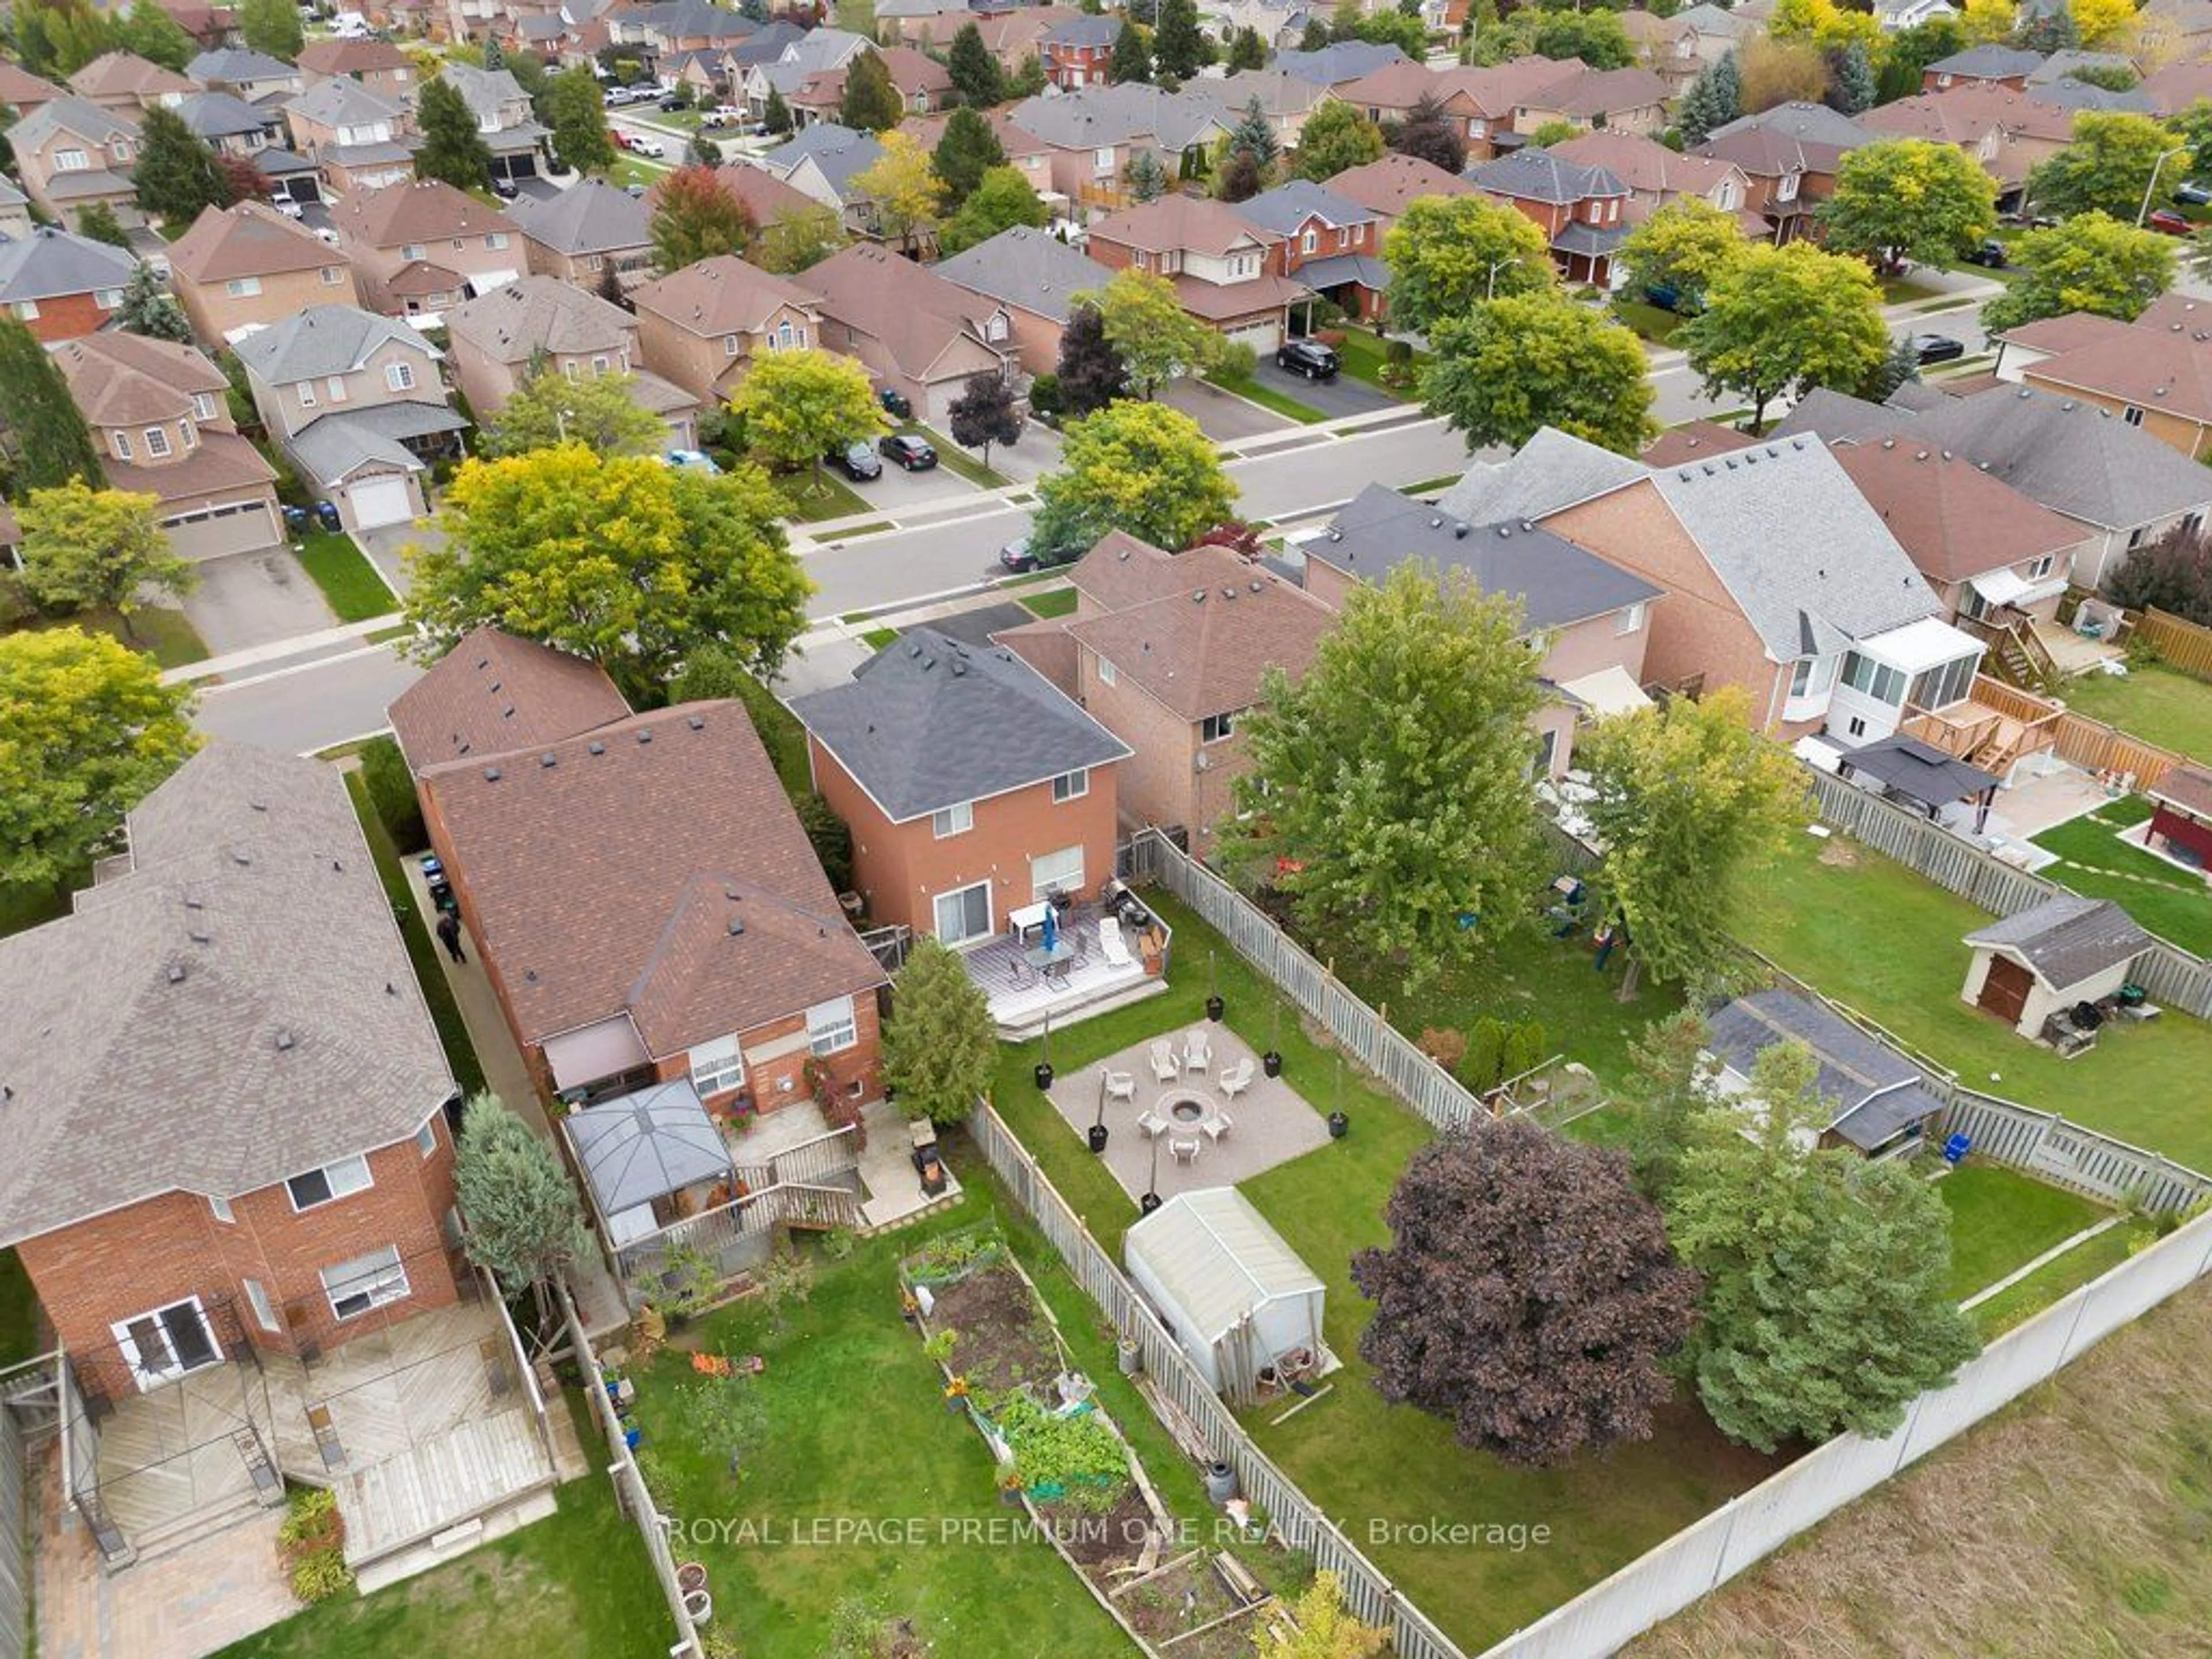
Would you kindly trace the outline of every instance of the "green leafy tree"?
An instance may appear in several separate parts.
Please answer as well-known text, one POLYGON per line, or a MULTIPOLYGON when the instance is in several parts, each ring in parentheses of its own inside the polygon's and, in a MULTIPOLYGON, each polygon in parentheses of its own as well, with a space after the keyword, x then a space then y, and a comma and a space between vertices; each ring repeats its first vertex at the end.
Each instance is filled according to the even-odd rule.
MULTIPOLYGON (((1363 1625, 1346 1608, 1335 1573, 1322 1570, 1294 1602, 1292 1623, 1261 1621, 1252 1632, 1256 1659, 1372 1659, 1389 1647, 1389 1631, 1363 1625)), ((1308 32, 1324 27, 1316 17, 1309 22, 1308 32)))
POLYGON ((76 228, 78 234, 91 240, 125 248, 129 246, 129 234, 120 224, 111 205, 104 201, 95 201, 77 210, 76 228))
POLYGON ((1322 183, 1346 170, 1380 160, 1386 148, 1381 129, 1352 104, 1333 100, 1316 108, 1302 130, 1291 170, 1295 177, 1322 183))
POLYGON ((173 552, 159 521, 159 497, 90 487, 80 479, 54 488, 31 491, 17 508, 22 534, 23 586, 34 602, 50 613, 67 614, 102 607, 117 612, 134 641, 133 620, 149 593, 177 599, 198 584, 198 568, 173 552))
POLYGON ((2173 240, 2094 210, 2074 216, 2060 225, 2028 232, 2011 243, 2010 261, 2018 274, 2005 293, 1986 303, 1983 313, 1984 325, 1993 335, 2043 318, 2082 311, 2131 321, 2173 283, 2177 262, 2173 240))
POLYGON ((1712 279, 1705 311, 1681 325, 1674 337, 1709 392, 1733 393, 1752 404, 1753 428, 1763 423, 1765 408, 1781 391, 1826 386, 1854 393, 1887 356, 1891 345, 1873 275, 1863 261, 1823 252, 1808 242, 1781 246, 1752 246, 1712 279))
POLYGON ((1878 1437, 1894 1430, 1913 1397, 1947 1381, 1979 1347, 1972 1322, 1954 1304, 1949 1285, 1952 1255, 1947 1206, 1907 1162, 1867 1162, 1853 1151, 1804 1151, 1837 1108, 1817 1096, 1817 1061, 1802 1044, 1779 1043, 1762 1053, 1753 1069, 1751 1094, 1764 1115, 1728 1103, 1699 1113, 1666 1208, 1669 1233, 1684 1263, 1705 1277, 1704 1320, 1690 1339, 1689 1360, 1703 1404, 1724 1435, 1770 1453, 1789 1440, 1821 1441, 1848 1429, 1878 1437))
POLYGON ((25 67, 35 74, 57 79, 66 78, 91 60, 119 45, 117 29, 108 16, 82 0, 20 0, 13 13, 14 32, 18 56, 25 67))
POLYGON ((845 84, 840 104, 840 122, 857 131, 883 133, 898 126, 905 113, 904 100, 891 79, 887 64, 878 53, 867 50, 856 56, 847 67, 845 84))
POLYGON ((134 0, 128 12, 116 26, 118 43, 125 49, 174 72, 182 72, 198 49, 191 37, 154 0, 134 0))
POLYGON ((1787 751, 1761 736, 1747 696, 1729 686, 1695 701, 1685 698, 1600 721, 1577 745, 1576 761, 1590 776, 1593 798, 1583 809, 1607 854, 1589 878, 1599 912, 1626 921, 1631 962, 1622 995, 1632 995, 1638 969, 1698 993, 1719 988, 1735 955, 1730 930, 1759 875, 1774 861, 1804 816, 1806 796, 1802 769, 1787 751))
POLYGON ((1300 38, 1297 49, 1301 52, 1310 53, 1324 50, 1331 40, 1329 27, 1319 15, 1310 15, 1300 38))
POLYGON ((1517 603, 1480 590, 1462 570, 1436 573, 1411 562, 1397 566, 1381 586, 1352 588, 1338 625, 1322 639, 1310 667, 1295 682, 1278 667, 1267 671, 1260 702, 1242 720, 1249 770, 1234 784, 1239 816, 1219 827, 1223 855, 1282 890, 1308 934, 1402 975, 1409 992, 1475 958, 1493 941, 1522 927, 1545 866, 1527 781, 1534 744, 1528 724, 1545 698, 1538 678, 1542 655, 1528 648, 1517 603))
POLYGON ((1654 395, 1642 346, 1632 331, 1598 313, 1548 291, 1479 304, 1462 317, 1446 317, 1430 331, 1436 358, 1425 372, 1422 386, 1426 408, 1466 434, 1470 449, 1500 444, 1517 447, 1547 425, 1628 456, 1637 453, 1656 429, 1650 414, 1654 395))
POLYGON ((1139 397, 1148 400, 1165 381, 1181 374, 1203 374, 1219 362, 1223 337, 1183 309, 1169 279, 1131 266, 1117 270, 1103 289, 1073 296, 1097 307, 1108 339, 1126 368, 1129 383, 1139 397))
POLYGON ((140 207, 151 219, 188 223, 206 206, 227 207, 233 198, 210 147, 195 135, 174 111, 157 105, 143 115, 138 157, 132 173, 140 207))
POLYGON ((1150 82, 1153 75, 1153 66, 1150 50, 1144 33, 1137 26, 1125 20, 1115 44, 1109 64, 1109 80, 1113 83, 1150 82))
POLYGON ((1041 480, 1037 532, 1050 548, 1088 546, 1116 528, 1170 551, 1182 549, 1228 515, 1236 495, 1213 444, 1188 416, 1163 405, 1124 399, 1073 422, 1066 428, 1062 470, 1041 480))
POLYGON ((1703 143, 1712 131, 1741 116, 1741 83, 1737 55, 1732 49, 1719 59, 1702 68, 1684 93, 1679 109, 1678 122, 1685 143, 1693 147, 1703 143))
POLYGON ((1555 118, 1540 125, 1530 136, 1529 143, 1533 148, 1546 149, 1573 141, 1580 131, 1572 121, 1563 118, 1555 118))
POLYGON ((1628 1067, 1620 1086, 1626 1132, 1620 1147, 1629 1157, 1632 1183, 1643 1196, 1664 1206, 1672 1197, 1699 1115, 1719 1101, 1720 1060, 1711 1053, 1705 1020, 1695 1008, 1686 1008, 1645 1027, 1630 1046, 1628 1067))
POLYGON ((544 124, 550 129, 553 151, 563 168, 580 173, 604 171, 616 165, 617 151, 606 124, 605 108, 599 86, 588 69, 579 66, 552 76, 546 86, 544 124))
POLYGON ((773 673, 805 626, 804 601, 812 586, 788 549, 781 520, 787 503, 766 474, 749 465, 715 477, 642 457, 601 458, 579 442, 494 460, 465 461, 447 488, 441 514, 444 544, 411 549, 408 617, 421 631, 418 651, 434 660, 473 627, 488 624, 603 662, 635 696, 657 691, 693 648, 713 641, 726 645, 756 673, 773 673))
POLYGON ((1819 208, 1830 249, 1872 256, 1886 269, 1908 258, 1939 264, 1949 263, 1990 235, 1996 227, 1996 180, 1958 146, 1914 139, 1892 139, 1869 144, 1844 155, 1832 197, 1819 208))
POLYGON ((684 148, 684 164, 719 167, 724 160, 724 152, 720 142, 702 131, 693 133, 684 148))
POLYGON ((891 1011, 882 1032, 884 1079, 896 1091, 899 1106, 911 1117, 925 1116, 941 1127, 963 1121, 991 1086, 998 1060, 996 1031, 985 996, 957 953, 932 936, 917 937, 893 983, 891 1011))
POLYGON ((542 356, 529 367, 521 386, 479 428, 479 453, 492 459, 554 447, 563 443, 580 443, 601 457, 659 454, 668 447, 672 439, 665 421, 634 401, 635 378, 626 373, 569 380, 542 356))
POLYGON ((1967 49, 1968 42, 1964 27, 1956 17, 1939 17, 1890 35, 1878 57, 1877 102, 1887 103, 1920 92, 1926 65, 1967 49))
POLYGON ((57 364, 24 324, 9 316, 0 316, 0 434, 3 434, 15 490, 25 491, 57 487, 78 479, 97 483, 104 476, 88 428, 57 364))
POLYGON ((426 81, 420 88, 416 108, 417 120, 423 142, 416 156, 416 172, 418 178, 441 179, 464 191, 483 189, 490 176, 493 156, 481 133, 476 115, 459 89, 441 76, 426 81))
POLYGON ((1255 29, 1248 26, 1237 29, 1232 38, 1226 66, 1231 74, 1265 69, 1267 58, 1267 47, 1255 29))
POLYGON ((939 252, 948 257, 984 242, 1008 228, 1021 227, 1041 228, 1049 222, 1050 210, 1019 171, 1010 166, 990 168, 959 211, 947 222, 939 236, 939 252))
MULTIPOLYGON (((933 165, 945 185, 948 204, 956 209, 965 202, 992 169, 1006 166, 1006 156, 1002 143, 988 121, 974 108, 963 106, 951 112, 933 155, 933 165)), ((973 30, 971 23, 963 32, 973 30)))
POLYGON ((1150 149, 1139 149, 1134 151, 1125 169, 1125 179, 1132 200, 1139 204, 1157 200, 1167 192, 1173 182, 1158 156, 1150 149))
POLYGON ((1212 61, 1212 46, 1200 30, 1194 0, 1158 0, 1152 50, 1153 63, 1159 75, 1181 82, 1188 81, 1212 61))
POLYGON ((769 134, 780 137, 790 134, 793 129, 793 120, 787 103, 779 88, 771 88, 763 109, 763 123, 769 134))
POLYGON ((1063 331, 1056 378, 1061 406, 1069 418, 1080 418, 1103 408, 1129 393, 1129 369, 1108 337, 1102 315, 1096 305, 1077 302, 1063 331))
POLYGON ((658 184, 649 230, 655 264, 664 272, 673 272, 705 258, 728 254, 743 255, 751 244, 755 226, 746 209, 714 168, 689 164, 674 171, 658 184))
MULTIPOLYGON (((2188 170, 2191 175, 2200 177, 2212 169, 2212 100, 2199 98, 2170 122, 2180 142, 2189 145, 2188 170)), ((2075 78, 2081 78, 2080 70, 2075 72, 2075 78)))
POLYGON ((763 230, 758 241, 757 261, 761 268, 775 274, 790 276, 808 269, 845 246, 849 240, 835 210, 815 204, 803 209, 794 208, 779 216, 763 230))
POLYGON ((872 204, 882 235, 899 240, 908 252, 912 253, 919 239, 933 230, 942 217, 945 186, 935 173, 929 153, 905 132, 891 131, 881 136, 882 155, 852 179, 852 189, 872 204))
POLYGON ((1548 290, 1555 283, 1545 233, 1527 215, 1480 196, 1421 198, 1413 202, 1384 238, 1383 255, 1391 274, 1390 301, 1393 320, 1401 328, 1424 334, 1445 319, 1463 316, 1480 301, 1548 290))
POLYGON ((964 22, 955 36, 946 58, 946 67, 954 88, 965 106, 979 109, 994 106, 1006 97, 1006 74, 986 45, 976 22, 964 22))
POLYGON ((1670 288, 1675 291, 1677 309, 1692 313, 1700 307, 1714 280, 1748 251, 1751 246, 1734 216, 1698 197, 1684 195, 1660 208, 1624 239, 1616 258, 1630 294, 1640 294, 1649 288, 1670 288))
POLYGON ((952 441, 966 448, 981 450, 983 467, 989 468, 993 446, 1016 442, 1023 425, 1008 380, 1000 374, 984 370, 970 377, 947 411, 952 441))
POLYGON ((1006 96, 1010 100, 1020 100, 1039 95, 1045 92, 1048 83, 1043 64, 1037 54, 1032 52, 1023 58, 1020 64, 1008 80, 1006 96))
POLYGON ((243 0, 238 15, 241 38, 248 48, 288 63, 295 62, 305 44, 304 27, 297 6, 288 0, 243 0))
POLYGON ((731 404, 732 413, 741 422, 748 446, 757 458, 783 471, 811 466, 816 493, 823 488, 822 457, 851 444, 871 440, 889 428, 866 369, 857 359, 811 349, 778 351, 763 356, 743 380, 731 404))
POLYGON ((2067 147, 2030 170, 2026 195, 2038 210, 2064 219, 2095 210, 2131 225, 2137 221, 2147 197, 2156 201, 2159 183, 2184 173, 2187 155, 2166 155, 2180 146, 2173 131, 2150 117, 2129 112, 2085 111, 2075 117, 2073 141, 2067 147))
POLYGON ((1393 9, 1371 13, 1359 19, 1353 30, 1353 38, 1374 44, 1395 46, 1416 64, 1426 57, 1428 33, 1419 17, 1393 9))
POLYGON ((81 869, 106 842, 127 812, 189 757, 199 742, 186 717, 188 688, 163 686, 155 659, 106 636, 66 627, 0 635, 0 866, 9 882, 24 885, 52 884, 81 869))
POLYGON ((1864 41, 1853 40, 1844 46, 1829 48, 1825 54, 1828 72, 1828 88, 1824 102, 1843 114, 1855 116, 1872 107, 1879 94, 1869 52, 1864 41))
POLYGON ((477 1095, 466 1102, 456 1150, 454 1172, 459 1206, 467 1223, 464 1249, 471 1260, 492 1272, 509 1296, 531 1288, 538 1297, 542 1320, 548 1286, 592 1251, 575 1188, 550 1144, 492 1095, 477 1095))

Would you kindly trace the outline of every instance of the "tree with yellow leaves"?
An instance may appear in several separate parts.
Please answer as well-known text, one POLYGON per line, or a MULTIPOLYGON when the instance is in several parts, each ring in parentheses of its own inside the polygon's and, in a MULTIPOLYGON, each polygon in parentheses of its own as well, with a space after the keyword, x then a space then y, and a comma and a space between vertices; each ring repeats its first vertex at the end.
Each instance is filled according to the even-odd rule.
POLYGON ((1311 1585, 1297 1598, 1291 1613, 1291 1628, 1269 1623, 1254 1632, 1254 1648, 1258 1659, 1370 1659, 1382 1651, 1388 1642, 1388 1632, 1360 1623, 1345 1607, 1337 1575, 1325 1570, 1316 1574, 1311 1585))
POLYGON ((2134 30, 2136 14, 2132 0, 2069 0, 2069 9, 2082 48, 2105 50, 2123 48, 2129 41, 2134 30))
POLYGON ((2016 26, 2016 10, 2012 0, 1966 0, 1961 21, 1970 41, 1975 44, 1988 44, 2002 40, 2012 34, 2016 26))
POLYGON ((945 188, 935 170, 930 152, 906 132, 893 131, 881 134, 882 155, 852 179, 852 189, 872 204, 883 234, 898 239, 910 254, 918 236, 937 226, 943 210, 945 188))

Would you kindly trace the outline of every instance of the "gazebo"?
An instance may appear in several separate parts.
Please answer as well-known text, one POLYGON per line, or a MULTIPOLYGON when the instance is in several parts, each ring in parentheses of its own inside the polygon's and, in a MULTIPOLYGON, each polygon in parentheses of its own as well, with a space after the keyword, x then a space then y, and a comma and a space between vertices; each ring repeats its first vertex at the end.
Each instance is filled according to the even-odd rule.
POLYGON ((1848 781, 1861 776, 1879 786, 1883 795, 1936 819, 1945 806, 1966 800, 1973 803, 1975 832, 1983 831, 2000 780, 1996 775, 1947 754, 1917 738, 1899 734, 1879 739, 1839 755, 1837 764, 1838 775, 1848 781))
POLYGON ((735 1190, 736 1175, 721 1135, 688 1078, 665 1081, 572 1114, 562 1121, 586 1181, 606 1241, 616 1251, 648 1239, 696 1208, 685 1196, 698 1188, 735 1190))

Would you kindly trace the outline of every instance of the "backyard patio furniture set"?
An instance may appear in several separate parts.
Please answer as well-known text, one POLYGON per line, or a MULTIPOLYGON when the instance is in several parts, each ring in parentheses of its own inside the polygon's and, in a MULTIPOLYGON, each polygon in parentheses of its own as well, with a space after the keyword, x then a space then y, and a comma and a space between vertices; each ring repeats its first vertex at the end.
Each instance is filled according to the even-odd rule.
MULTIPOLYGON (((1207 1090, 1186 1086, 1170 1089, 1136 1117, 1137 1127, 1147 1140, 1166 1136, 1169 1151, 1176 1163, 1194 1165, 1205 1145, 1218 1143, 1233 1131, 1236 1121, 1207 1090)), ((1248 1054, 1214 1074, 1211 1033, 1203 1026, 1187 1031, 1179 1051, 1172 1037, 1152 1042, 1147 1056, 1155 1082, 1164 1085, 1183 1085, 1186 1076, 1209 1076, 1221 1095, 1233 1100, 1250 1086, 1257 1072, 1255 1063, 1248 1054)), ((1104 1099, 1135 1103, 1136 1079, 1133 1073, 1109 1070, 1103 1073, 1104 1099)))

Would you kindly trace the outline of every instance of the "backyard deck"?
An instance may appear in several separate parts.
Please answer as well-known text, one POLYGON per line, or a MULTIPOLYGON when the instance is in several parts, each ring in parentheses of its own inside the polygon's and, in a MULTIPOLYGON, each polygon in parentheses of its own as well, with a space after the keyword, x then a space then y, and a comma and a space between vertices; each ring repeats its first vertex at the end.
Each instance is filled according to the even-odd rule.
POLYGON ((961 952, 970 977, 984 991, 1002 1042, 1024 1041, 1039 1034, 1048 1019, 1058 1026, 1165 990, 1165 975, 1151 971, 1133 940, 1126 964, 1109 963, 1099 939, 1099 914, 1094 906, 1082 905, 1072 910, 1062 936, 1074 945, 1079 954, 1046 975, 1027 960, 1025 941, 1009 932, 961 952))

